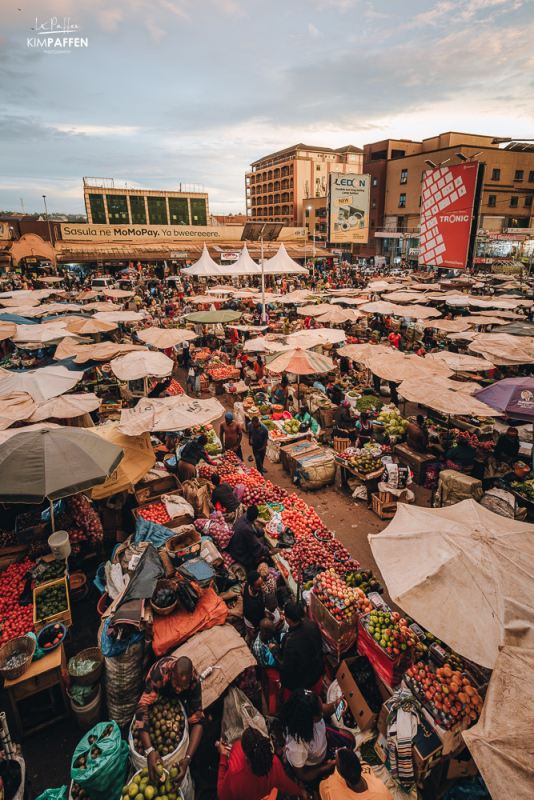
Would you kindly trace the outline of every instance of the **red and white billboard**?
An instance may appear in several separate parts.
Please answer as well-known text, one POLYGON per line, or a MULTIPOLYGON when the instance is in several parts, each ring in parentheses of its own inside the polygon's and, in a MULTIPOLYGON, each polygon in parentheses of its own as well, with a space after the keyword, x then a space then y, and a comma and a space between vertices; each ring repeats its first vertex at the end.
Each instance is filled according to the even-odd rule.
POLYGON ((465 268, 468 256, 479 164, 472 162, 425 171, 423 185, 421 219, 419 264, 453 268, 465 268))

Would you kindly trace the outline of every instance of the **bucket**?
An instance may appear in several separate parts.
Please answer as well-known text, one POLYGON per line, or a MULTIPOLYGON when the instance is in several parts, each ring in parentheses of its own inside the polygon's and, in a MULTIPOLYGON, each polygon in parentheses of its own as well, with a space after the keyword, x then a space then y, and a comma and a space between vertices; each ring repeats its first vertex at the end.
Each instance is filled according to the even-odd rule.
POLYGON ((100 721, 101 713, 101 701, 102 697, 101 686, 102 685, 98 684, 95 696, 88 704, 81 706, 76 703, 70 697, 70 704, 78 725, 82 731, 88 731, 100 721))
POLYGON ((71 547, 68 532, 61 530, 52 534, 48 539, 48 543, 53 554, 57 560, 66 559, 71 555, 71 547))

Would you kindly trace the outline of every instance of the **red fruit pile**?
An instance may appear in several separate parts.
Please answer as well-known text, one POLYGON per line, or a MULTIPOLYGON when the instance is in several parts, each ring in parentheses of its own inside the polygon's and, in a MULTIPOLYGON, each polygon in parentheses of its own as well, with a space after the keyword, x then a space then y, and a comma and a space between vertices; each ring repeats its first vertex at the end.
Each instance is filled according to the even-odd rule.
POLYGON ((373 607, 363 591, 358 587, 349 587, 334 571, 330 570, 317 575, 314 580, 313 591, 334 617, 340 620, 349 619, 357 613, 369 613, 373 607))
POLYGON ((447 664, 433 672, 429 665, 421 661, 408 669, 404 679, 418 698, 424 703, 443 726, 449 727, 463 717, 469 716, 472 721, 476 720, 482 711, 483 701, 478 692, 467 677, 447 664))
POLYGON ((3 620, 0 641, 1 646, 12 639, 34 630, 33 623, 33 603, 26 606, 19 606, 18 601, 24 587, 26 573, 36 564, 28 558, 19 564, 11 564, 5 571, 0 574, 0 619, 3 620))
POLYGON ((158 503, 147 506, 141 510, 139 514, 143 519, 163 525, 171 520, 171 519, 163 503, 158 503))

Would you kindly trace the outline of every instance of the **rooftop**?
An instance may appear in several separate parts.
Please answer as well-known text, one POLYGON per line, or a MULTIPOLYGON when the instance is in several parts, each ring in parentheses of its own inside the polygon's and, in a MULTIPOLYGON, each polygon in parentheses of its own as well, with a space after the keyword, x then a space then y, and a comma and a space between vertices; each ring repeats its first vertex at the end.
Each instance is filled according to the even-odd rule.
POLYGON ((335 149, 327 147, 321 147, 313 145, 307 145, 303 143, 299 143, 295 145, 265 156, 252 163, 253 166, 266 160, 281 156, 281 155, 288 154, 297 150, 302 150, 320 153, 343 153, 348 152, 363 153, 362 149, 352 145, 348 145, 340 148, 335 149))

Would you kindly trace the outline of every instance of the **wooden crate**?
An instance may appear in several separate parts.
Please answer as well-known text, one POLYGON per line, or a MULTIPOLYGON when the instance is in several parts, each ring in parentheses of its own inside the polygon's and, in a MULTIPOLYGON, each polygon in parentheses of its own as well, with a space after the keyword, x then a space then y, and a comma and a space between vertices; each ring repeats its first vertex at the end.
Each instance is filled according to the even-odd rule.
POLYGON ((394 517, 397 509, 397 502, 386 503, 381 501, 378 494, 372 494, 372 511, 381 519, 390 519, 394 517))
POLYGON ((169 475, 147 482, 137 483, 134 487, 134 494, 139 505, 150 503, 152 498, 161 496, 163 494, 173 494, 180 493, 182 487, 180 482, 176 476, 169 474, 169 475))
POLYGON ((408 503, 408 490, 404 489, 399 495, 395 495, 395 494, 389 491, 385 491, 379 490, 379 494, 378 492, 380 502, 385 504, 396 503, 400 502, 403 503, 408 503))
POLYGON ((334 442, 334 448, 335 452, 342 452, 352 445, 350 439, 334 437, 333 444, 334 442))
MULTIPOLYGON (((163 527, 165 527, 173 529, 193 522, 194 518, 190 514, 185 514, 163 523, 163 527)), ((147 503, 145 503, 136 508, 132 509, 132 513, 135 523, 137 523, 137 518, 142 515, 143 509, 147 507, 161 502, 161 496, 154 497, 147 503)))
POLYGON ((39 633, 46 625, 59 622, 64 624, 68 629, 72 624, 72 617, 68 587, 67 583, 67 579, 64 577, 34 588, 33 593, 33 622, 36 633, 39 633), (38 595, 45 590, 49 589, 55 585, 59 585, 63 584, 65 588, 67 603, 67 609, 57 614, 42 620, 37 620, 36 615, 36 600, 38 595))
POLYGON ((0 554, 0 574, 12 564, 22 561, 29 548, 29 543, 21 543, 23 544, 11 545, 1 549, 0 554))
POLYGON ((339 660, 341 654, 347 650, 353 645, 357 638, 358 630, 358 614, 356 613, 351 617, 340 621, 330 613, 330 612, 313 591, 310 595, 310 607, 309 611, 310 617, 316 621, 327 638, 330 645, 335 644, 334 649, 339 660))

